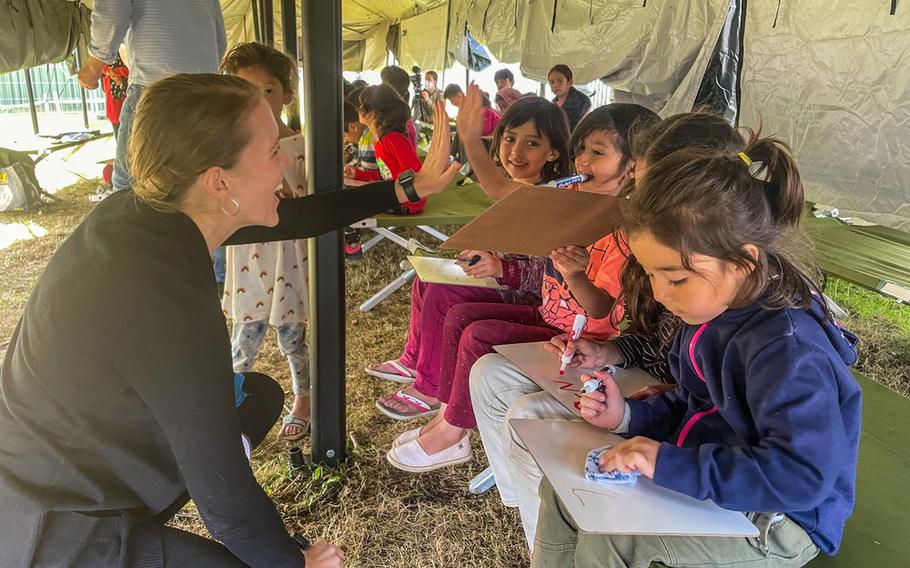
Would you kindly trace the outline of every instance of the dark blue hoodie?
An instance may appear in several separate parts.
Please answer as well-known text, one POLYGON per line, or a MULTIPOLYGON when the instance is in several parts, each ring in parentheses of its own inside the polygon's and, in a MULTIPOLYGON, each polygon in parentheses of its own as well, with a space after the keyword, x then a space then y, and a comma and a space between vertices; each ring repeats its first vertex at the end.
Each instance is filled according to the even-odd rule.
POLYGON ((798 309, 769 310, 757 303, 728 311, 701 326, 682 325, 669 355, 669 365, 679 386, 667 394, 644 401, 629 400, 631 415, 628 436, 645 436, 662 442, 656 464, 655 483, 699 499, 710 499, 725 509, 747 512, 783 512, 802 527, 821 550, 832 556, 839 548, 845 523, 854 506, 857 455, 861 424, 861 390, 847 367, 856 361, 856 337, 824 317, 822 307, 815 301, 809 311, 798 309))

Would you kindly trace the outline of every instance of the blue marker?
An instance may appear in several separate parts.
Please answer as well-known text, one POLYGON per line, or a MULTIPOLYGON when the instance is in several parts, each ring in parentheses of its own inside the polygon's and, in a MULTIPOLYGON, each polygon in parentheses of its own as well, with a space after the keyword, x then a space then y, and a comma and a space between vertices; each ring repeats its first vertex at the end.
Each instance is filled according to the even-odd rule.
POLYGON ((574 175, 557 179, 545 185, 549 187, 563 188, 587 181, 591 177, 586 174, 576 174, 574 175))

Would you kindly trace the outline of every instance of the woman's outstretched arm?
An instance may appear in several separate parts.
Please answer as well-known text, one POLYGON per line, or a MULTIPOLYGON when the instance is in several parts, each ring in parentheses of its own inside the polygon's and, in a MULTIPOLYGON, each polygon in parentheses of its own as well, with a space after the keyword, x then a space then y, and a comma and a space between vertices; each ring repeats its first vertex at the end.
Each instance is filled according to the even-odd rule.
MULTIPOLYGON (((246 227, 235 232, 224 244, 230 245, 307 238, 339 229, 408 201, 403 189, 397 181, 389 180, 368 184, 357 188, 319 193, 303 197, 282 200, 278 207, 279 223, 274 227, 246 227)), ((421 171, 416 174, 413 182, 415 190, 421 198, 443 191, 451 185, 461 165, 457 162, 449 163, 451 140, 448 129, 436 128, 421 171)), ((441 102, 436 103, 436 118, 443 124, 448 124, 448 117, 441 102)))

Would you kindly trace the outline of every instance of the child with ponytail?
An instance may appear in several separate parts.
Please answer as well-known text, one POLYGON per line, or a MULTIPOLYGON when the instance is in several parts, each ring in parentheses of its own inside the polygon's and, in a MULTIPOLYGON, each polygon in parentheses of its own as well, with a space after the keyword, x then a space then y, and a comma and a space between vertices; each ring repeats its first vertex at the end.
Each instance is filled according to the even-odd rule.
POLYGON ((599 457, 599 471, 637 472, 659 485, 746 514, 761 531, 758 538, 722 538, 596 535, 579 533, 546 479, 540 485, 541 506, 532 561, 534 567, 576 566, 580 559, 595 558, 601 565, 646 566, 655 561, 668 565, 803 566, 819 552, 836 554, 854 504, 857 455, 860 429, 861 392, 847 367, 856 361, 856 337, 841 328, 826 309, 813 265, 802 259, 797 245, 805 240, 798 227, 805 203, 799 174, 789 149, 777 140, 753 136, 740 152, 682 149, 651 165, 622 209, 622 224, 632 254, 643 270, 654 299, 683 321, 668 358, 678 388, 643 401, 624 399, 608 373, 595 373, 605 383, 606 393, 586 393, 580 402, 584 420, 629 438, 599 457))

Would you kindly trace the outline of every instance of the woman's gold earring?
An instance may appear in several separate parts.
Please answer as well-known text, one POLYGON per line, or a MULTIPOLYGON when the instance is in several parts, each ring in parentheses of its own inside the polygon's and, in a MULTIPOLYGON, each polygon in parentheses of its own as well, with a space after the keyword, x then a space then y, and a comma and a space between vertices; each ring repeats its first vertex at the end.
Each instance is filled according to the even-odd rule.
POLYGON ((228 198, 226 199, 219 200, 219 209, 223 214, 228 216, 233 217, 238 215, 240 211, 240 205, 235 198, 228 198), (233 212, 229 212, 225 210, 224 203, 226 200, 232 203, 234 208, 233 212))

